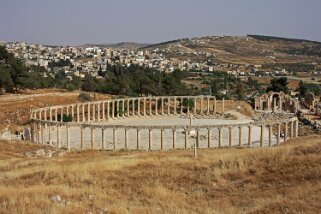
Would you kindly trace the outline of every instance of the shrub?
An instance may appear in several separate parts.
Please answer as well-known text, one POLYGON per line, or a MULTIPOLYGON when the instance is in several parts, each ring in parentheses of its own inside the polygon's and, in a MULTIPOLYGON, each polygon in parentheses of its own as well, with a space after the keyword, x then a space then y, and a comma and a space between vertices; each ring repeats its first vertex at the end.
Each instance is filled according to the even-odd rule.
POLYGON ((91 98, 89 94, 87 93, 80 93, 78 97, 81 101, 82 102, 86 102, 91 101, 91 98))

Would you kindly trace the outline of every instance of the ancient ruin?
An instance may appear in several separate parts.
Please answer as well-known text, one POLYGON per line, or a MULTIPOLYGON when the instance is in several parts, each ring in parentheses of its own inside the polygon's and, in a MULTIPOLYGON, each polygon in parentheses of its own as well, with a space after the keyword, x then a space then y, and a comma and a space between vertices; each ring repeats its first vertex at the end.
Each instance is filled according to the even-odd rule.
MULTIPOLYGON (((60 106, 55 106, 37 109, 31 111, 31 138, 34 143, 54 145, 59 148, 63 147, 67 149, 89 149, 116 150, 123 149, 154 150, 191 148, 194 144, 199 148, 243 146, 256 147, 275 146, 289 139, 298 137, 298 120, 295 116, 267 122, 261 121, 256 122, 252 121, 238 122, 223 121, 215 124, 212 119, 192 119, 193 115, 202 115, 209 118, 216 114, 225 112, 225 100, 217 100, 212 96, 177 96, 173 97, 144 97, 115 99, 60 106), (154 119, 154 124, 145 121, 150 118, 154 119)), ((285 97, 279 95, 281 100, 285 97)))
POLYGON ((256 98, 255 101, 255 110, 268 111, 278 112, 279 111, 288 111, 293 113, 297 112, 297 111, 299 107, 299 101, 294 99, 289 95, 286 94, 282 92, 274 92, 270 91, 269 93, 261 95, 261 96, 256 98))

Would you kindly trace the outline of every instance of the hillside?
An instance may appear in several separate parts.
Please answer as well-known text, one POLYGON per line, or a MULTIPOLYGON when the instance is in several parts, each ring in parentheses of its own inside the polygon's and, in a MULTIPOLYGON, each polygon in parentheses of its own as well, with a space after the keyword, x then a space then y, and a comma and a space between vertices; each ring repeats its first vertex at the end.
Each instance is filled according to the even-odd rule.
MULTIPOLYGON (((216 63, 247 64, 262 64, 285 63, 305 63, 320 62, 321 52, 321 42, 296 39, 292 39, 276 37, 255 35, 249 35, 247 36, 212 36, 187 39, 182 39, 165 42, 145 47, 144 49, 153 50, 158 49, 167 52, 167 56, 175 57, 183 60, 200 58, 204 61, 206 58, 201 58, 195 53, 203 53, 214 54, 214 58, 216 63)), ((213 59, 210 55, 207 59, 213 59)))
POLYGON ((23 152, 29 152, 42 148, 46 150, 51 148, 23 143, 8 143, 0 142, 0 213, 149 213, 318 213, 321 208, 319 201, 321 194, 321 138, 311 136, 292 141, 279 147, 260 149, 220 149, 198 150, 198 159, 193 159, 193 150, 154 152, 133 152, 125 151, 113 152, 93 151, 73 152, 61 157, 43 158, 29 158, 22 156, 23 152))
POLYGON ((146 46, 149 46, 150 44, 139 43, 131 42, 122 42, 118 43, 114 43, 98 44, 86 44, 82 46, 87 47, 99 47, 108 48, 131 49, 135 49, 142 48, 146 46))

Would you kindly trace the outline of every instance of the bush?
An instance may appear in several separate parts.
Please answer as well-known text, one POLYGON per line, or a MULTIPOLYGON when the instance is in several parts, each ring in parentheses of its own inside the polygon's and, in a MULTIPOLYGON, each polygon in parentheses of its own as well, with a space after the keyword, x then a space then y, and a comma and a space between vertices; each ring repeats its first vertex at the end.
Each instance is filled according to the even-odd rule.
POLYGON ((68 115, 64 114, 63 117, 63 122, 72 122, 72 115, 68 115))
POLYGON ((91 98, 89 94, 87 93, 80 93, 78 97, 81 101, 82 102, 86 102, 91 101, 91 98))
POLYGON ((77 90, 77 88, 73 83, 69 83, 68 85, 67 83, 66 89, 69 91, 73 91, 77 90))

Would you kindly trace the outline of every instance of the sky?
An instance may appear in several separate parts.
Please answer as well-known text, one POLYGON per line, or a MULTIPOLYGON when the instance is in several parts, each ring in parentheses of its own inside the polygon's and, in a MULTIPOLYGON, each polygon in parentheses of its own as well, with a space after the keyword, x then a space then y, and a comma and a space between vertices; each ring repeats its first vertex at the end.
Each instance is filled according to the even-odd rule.
POLYGON ((155 43, 182 38, 213 35, 235 35, 258 34, 314 40, 321 41, 321 0, 0 0, 0 41, 21 41, 52 45, 78 45, 92 43, 138 42, 143 43, 155 43))

